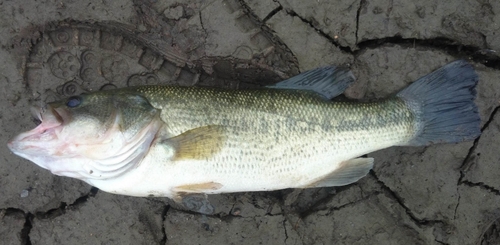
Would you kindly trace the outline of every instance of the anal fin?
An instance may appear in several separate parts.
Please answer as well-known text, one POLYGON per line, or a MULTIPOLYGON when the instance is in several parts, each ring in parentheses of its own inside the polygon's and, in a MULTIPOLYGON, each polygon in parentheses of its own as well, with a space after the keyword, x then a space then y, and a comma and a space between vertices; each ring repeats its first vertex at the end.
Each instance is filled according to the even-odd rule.
POLYGON ((306 186, 306 188, 321 187, 341 186, 346 185, 353 183, 357 181, 363 177, 372 169, 374 160, 373 158, 356 158, 346 161, 342 162, 339 167, 334 171, 330 173, 318 180, 314 181, 310 184, 306 186))

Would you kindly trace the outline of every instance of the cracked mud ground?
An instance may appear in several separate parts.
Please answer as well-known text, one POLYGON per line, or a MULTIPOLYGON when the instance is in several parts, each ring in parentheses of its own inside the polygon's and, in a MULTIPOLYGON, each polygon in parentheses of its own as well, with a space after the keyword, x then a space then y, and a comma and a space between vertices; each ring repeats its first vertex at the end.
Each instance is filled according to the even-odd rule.
POLYGON ((266 0, 123 1, 0 1, 0 107, 1 146, 0 183, 0 244, 482 244, 500 244, 500 155, 498 148, 500 133, 500 57, 500 3, 496 1, 473 1, 457 0, 440 3, 433 1, 336 0, 330 1, 266 0), (6 141, 17 133, 35 127, 28 106, 87 91, 143 84, 175 84, 193 86, 218 86, 232 88, 256 87, 275 82, 308 69, 326 65, 349 65, 358 80, 346 93, 348 98, 369 99, 386 97, 433 70, 455 59, 467 59, 474 65, 480 77, 477 102, 482 120, 482 136, 473 142, 425 147, 395 147, 369 154, 376 159, 374 170, 359 182, 345 187, 253 193, 241 193, 209 196, 216 214, 207 216, 185 211, 163 198, 136 198, 107 194, 77 180, 55 176, 31 163, 11 154, 6 147, 6 141))

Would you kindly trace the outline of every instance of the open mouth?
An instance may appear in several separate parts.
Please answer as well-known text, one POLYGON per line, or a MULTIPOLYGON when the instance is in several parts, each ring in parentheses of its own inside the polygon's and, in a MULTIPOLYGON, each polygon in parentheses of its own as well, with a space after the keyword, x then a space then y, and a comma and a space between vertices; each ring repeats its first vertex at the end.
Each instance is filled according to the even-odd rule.
POLYGON ((48 104, 44 107, 31 107, 31 112, 34 118, 40 121, 39 127, 41 125, 43 125, 42 129, 43 128, 50 128, 61 125, 64 121, 66 118, 67 113, 65 113, 64 109, 59 109, 55 108, 50 104, 48 104))
POLYGON ((19 155, 19 154, 27 151, 34 150, 37 148, 48 147, 44 144, 56 138, 57 134, 56 130, 61 126, 64 120, 67 115, 63 110, 53 108, 50 104, 45 107, 46 108, 34 107, 31 108, 31 112, 35 119, 40 121, 39 125, 30 131, 24 132, 18 135, 12 139, 7 144, 10 150, 19 155))

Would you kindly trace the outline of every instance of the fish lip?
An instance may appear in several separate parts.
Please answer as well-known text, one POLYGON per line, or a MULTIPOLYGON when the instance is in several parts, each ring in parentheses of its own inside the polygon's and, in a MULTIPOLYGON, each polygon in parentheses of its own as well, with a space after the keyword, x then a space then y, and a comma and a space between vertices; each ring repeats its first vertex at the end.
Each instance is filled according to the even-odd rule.
MULTIPOLYGON (((13 152, 18 155, 27 150, 34 150, 40 148, 43 144, 43 140, 39 137, 46 132, 54 135, 52 136, 57 137, 56 129, 62 125, 64 121, 66 116, 64 110, 59 110, 49 104, 45 107, 34 107, 34 106, 30 108, 33 116, 42 122, 39 125, 33 129, 19 134, 8 141, 7 144, 8 148, 13 152)), ((54 137, 48 138, 50 141, 54 140, 54 137)))

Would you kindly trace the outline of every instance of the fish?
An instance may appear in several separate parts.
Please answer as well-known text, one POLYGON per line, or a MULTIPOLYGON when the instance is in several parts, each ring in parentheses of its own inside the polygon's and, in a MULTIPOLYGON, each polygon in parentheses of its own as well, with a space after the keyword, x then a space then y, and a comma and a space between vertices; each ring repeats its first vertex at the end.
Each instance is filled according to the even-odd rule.
POLYGON ((455 143, 473 140, 481 135, 480 126, 481 121, 475 101, 478 78, 471 64, 461 59, 448 64, 417 80, 398 93, 384 99, 370 101, 333 100, 356 80, 348 69, 332 66, 314 69, 264 88, 233 90, 207 87, 159 86, 142 86, 92 92, 74 96, 33 109, 33 114, 41 123, 34 129, 19 134, 8 142, 9 149, 15 154, 32 162, 56 175, 79 179, 106 192, 123 195, 143 197, 149 196, 166 197, 180 201, 191 195, 280 190, 290 188, 316 188, 348 185, 366 176, 373 167, 374 159, 364 156, 371 152, 394 146, 424 146, 441 143, 455 143))

